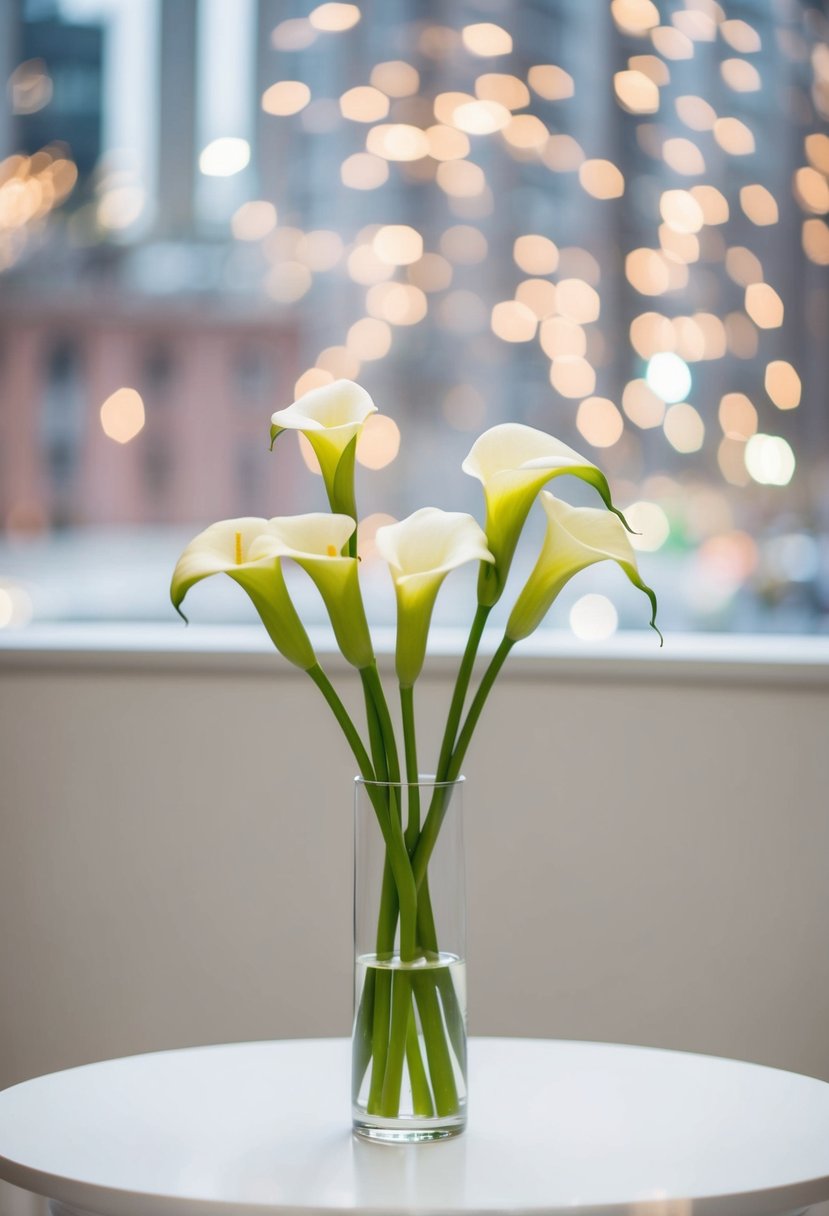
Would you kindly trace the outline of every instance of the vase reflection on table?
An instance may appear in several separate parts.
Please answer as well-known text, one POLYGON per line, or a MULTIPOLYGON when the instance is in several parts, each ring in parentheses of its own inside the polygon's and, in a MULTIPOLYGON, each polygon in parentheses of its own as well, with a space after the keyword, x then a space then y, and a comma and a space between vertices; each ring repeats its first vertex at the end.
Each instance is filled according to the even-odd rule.
POLYGON ((466 1036, 465 883, 462 810, 464 780, 441 784, 423 776, 417 783, 355 783, 355 854, 354 883, 355 970, 352 1089, 354 1131, 368 1138, 393 1142, 442 1139, 462 1131, 466 1121, 466 1036), (383 831, 394 815, 411 856, 417 900, 399 900, 383 831))

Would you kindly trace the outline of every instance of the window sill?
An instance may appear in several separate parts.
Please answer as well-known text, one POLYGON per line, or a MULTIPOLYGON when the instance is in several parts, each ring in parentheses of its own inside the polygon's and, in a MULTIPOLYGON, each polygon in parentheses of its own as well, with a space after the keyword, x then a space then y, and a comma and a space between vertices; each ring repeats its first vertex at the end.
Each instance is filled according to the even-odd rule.
MULTIPOLYGON (((505 678, 574 679, 740 684, 829 686, 829 636, 670 634, 661 650, 653 633, 623 633, 601 643, 581 643, 565 632, 542 631, 518 646, 504 672, 505 678)), ((136 671, 262 675, 299 674, 286 663, 274 662, 274 650, 258 626, 237 625, 121 624, 78 623, 61 625, 41 625, 0 634, 0 665, 7 670, 136 671)), ((435 629, 430 636, 430 656, 423 678, 442 678, 453 673, 467 635, 459 629, 435 629)), ((318 652, 331 672, 348 669, 328 632, 320 629, 308 631, 318 652)), ((394 639, 391 629, 378 629, 373 632, 381 666, 391 670, 394 639)), ((491 652, 501 636, 495 632, 484 637, 482 653, 491 652)))

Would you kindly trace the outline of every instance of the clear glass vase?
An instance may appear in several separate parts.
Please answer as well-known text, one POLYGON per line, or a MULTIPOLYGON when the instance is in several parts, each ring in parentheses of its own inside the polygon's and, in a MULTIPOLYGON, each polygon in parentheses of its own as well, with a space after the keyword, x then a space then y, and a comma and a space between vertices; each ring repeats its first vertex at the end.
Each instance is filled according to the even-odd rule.
POLYGON ((463 778, 446 784, 424 776, 416 783, 355 782, 355 886, 354 897, 355 965, 352 1082, 353 1123, 355 1132, 370 1139, 400 1143, 444 1138, 460 1133, 465 1126, 467 1090, 465 949, 466 925, 462 806, 463 778))

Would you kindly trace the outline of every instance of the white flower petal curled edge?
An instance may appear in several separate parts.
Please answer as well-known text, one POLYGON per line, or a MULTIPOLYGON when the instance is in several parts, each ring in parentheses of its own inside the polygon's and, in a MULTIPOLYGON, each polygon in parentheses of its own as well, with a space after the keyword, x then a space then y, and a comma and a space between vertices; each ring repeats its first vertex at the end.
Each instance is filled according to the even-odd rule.
POLYGON ((522 424, 506 423, 491 428, 477 439, 462 465, 463 471, 479 480, 483 487, 486 509, 485 529, 489 546, 495 558, 495 567, 482 569, 479 584, 479 602, 485 605, 494 604, 502 593, 520 534, 530 509, 542 487, 553 478, 565 474, 573 475, 594 486, 608 508, 624 522, 620 512, 613 506, 609 486, 604 474, 594 465, 565 444, 546 433, 522 424))
POLYGON ((621 522, 617 516, 601 509, 571 507, 548 492, 542 492, 540 498, 547 517, 547 530, 538 560, 517 600, 507 623, 506 636, 514 642, 526 637, 537 628, 562 588, 576 573, 597 562, 611 560, 618 564, 632 583, 648 597, 652 612, 650 624, 662 638, 655 622, 657 605, 655 594, 640 578, 635 553, 621 522))
POLYGON ((224 572, 241 586, 252 601, 274 645, 288 660, 305 671, 316 665, 316 656, 287 591, 278 556, 265 519, 248 517, 216 522, 194 538, 183 551, 173 573, 170 590, 173 604, 182 617, 181 604, 191 587, 206 577, 224 572))
POLYGON ((399 682, 405 688, 413 685, 423 665, 430 623, 435 600, 445 577, 453 570, 471 561, 492 563, 494 559, 487 546, 486 536, 472 516, 426 506, 398 523, 379 528, 376 535, 377 549, 389 566, 396 593, 398 619, 397 632, 396 665, 399 682))
POLYGON ((367 391, 352 381, 341 379, 309 391, 287 408, 275 412, 271 419, 271 446, 286 429, 301 432, 309 441, 318 459, 332 510, 355 516, 353 483, 356 443, 366 419, 378 410, 367 391))

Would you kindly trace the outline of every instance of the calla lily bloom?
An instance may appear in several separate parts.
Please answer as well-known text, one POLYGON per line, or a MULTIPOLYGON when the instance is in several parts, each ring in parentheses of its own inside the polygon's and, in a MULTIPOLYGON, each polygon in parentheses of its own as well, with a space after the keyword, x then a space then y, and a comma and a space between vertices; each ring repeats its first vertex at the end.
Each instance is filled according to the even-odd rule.
POLYGON ((553 478, 565 474, 572 474, 594 486, 609 509, 625 523, 624 518, 613 505, 607 480, 601 470, 563 443, 548 434, 525 425, 508 423, 492 427, 477 439, 462 465, 463 471, 478 479, 483 485, 486 508, 486 533, 489 547, 496 558, 494 568, 482 567, 478 587, 479 603, 488 606, 493 605, 502 594, 517 543, 530 508, 542 487, 553 478))
POLYGON ((396 668, 401 687, 411 687, 420 673, 424 659, 430 622, 435 600, 442 582, 451 571, 470 561, 495 562, 489 551, 485 534, 472 516, 426 507, 415 512, 401 522, 379 528, 376 534, 377 549, 389 565, 396 592, 398 620, 397 631, 396 668))
POLYGON ((651 625, 663 640, 655 623, 657 604, 655 594, 639 577, 635 553, 623 525, 617 516, 600 509, 573 507, 557 499, 550 492, 541 492, 541 501, 547 517, 547 530, 538 560, 515 604, 506 627, 506 637, 514 642, 529 635, 537 628, 562 588, 576 573, 595 563, 605 560, 616 561, 631 582, 648 597, 652 610, 651 625))
POLYGON ((262 542, 264 546, 270 543, 272 552, 279 557, 292 559, 306 571, 315 583, 325 603, 338 644, 345 658, 360 670, 375 661, 359 584, 357 558, 340 555, 357 527, 351 516, 340 514, 314 513, 304 515, 272 518, 266 524, 267 541, 262 542))
POLYGON ((170 593, 173 605, 186 621, 180 607, 189 589, 196 583, 214 574, 225 573, 245 589, 275 646, 292 663, 304 670, 314 667, 317 661, 314 651, 290 598, 281 569, 273 537, 268 534, 268 524, 265 519, 246 517, 215 523, 193 539, 180 556, 172 578, 170 593))
POLYGON ((354 494, 354 463, 357 439, 367 418, 378 410, 369 394, 360 386, 348 380, 341 379, 308 392, 287 408, 273 413, 271 421, 271 446, 284 430, 295 430, 305 434, 318 459, 332 511, 341 512, 356 517, 354 494))

